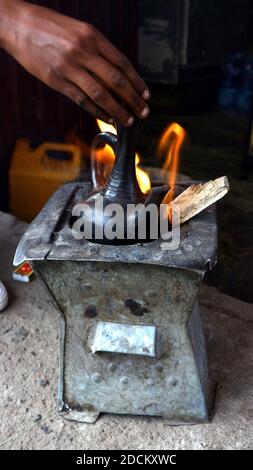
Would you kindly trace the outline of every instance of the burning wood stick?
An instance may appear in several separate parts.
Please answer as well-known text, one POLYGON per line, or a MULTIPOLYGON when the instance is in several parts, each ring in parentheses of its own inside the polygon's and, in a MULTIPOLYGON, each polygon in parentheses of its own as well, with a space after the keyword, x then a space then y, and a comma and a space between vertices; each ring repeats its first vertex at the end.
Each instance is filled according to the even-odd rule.
POLYGON ((229 189, 229 185, 227 177, 223 176, 218 178, 214 180, 211 180, 204 184, 192 185, 189 187, 171 202, 172 205, 176 204, 180 204, 180 223, 182 224, 193 217, 212 204, 226 195, 229 189))

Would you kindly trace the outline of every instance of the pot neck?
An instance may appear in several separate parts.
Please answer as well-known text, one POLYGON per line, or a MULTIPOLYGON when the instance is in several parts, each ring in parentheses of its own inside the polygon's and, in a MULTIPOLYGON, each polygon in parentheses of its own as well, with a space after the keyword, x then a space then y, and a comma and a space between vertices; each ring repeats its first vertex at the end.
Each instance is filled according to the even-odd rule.
POLYGON ((113 169, 109 178, 104 194, 108 197, 116 201, 137 203, 144 198, 140 188, 136 176, 136 167, 135 163, 137 142, 143 126, 143 120, 138 119, 136 118, 135 123, 129 129, 119 124, 117 126, 117 136, 116 157, 113 169))

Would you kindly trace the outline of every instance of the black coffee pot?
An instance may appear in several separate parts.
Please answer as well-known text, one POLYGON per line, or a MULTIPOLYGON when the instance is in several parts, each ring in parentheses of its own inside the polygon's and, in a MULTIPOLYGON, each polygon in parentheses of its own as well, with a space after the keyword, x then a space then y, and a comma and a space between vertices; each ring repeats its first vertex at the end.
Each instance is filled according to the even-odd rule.
POLYGON ((92 155, 95 155, 96 151, 107 144, 112 147, 115 155, 115 161, 111 174, 106 182, 102 174, 98 178, 93 174, 93 178, 99 186, 84 202, 86 208, 83 215, 84 223, 88 224, 92 229, 89 234, 84 237, 90 241, 103 244, 131 244, 139 242, 148 242, 154 239, 151 235, 150 226, 150 215, 146 209, 149 204, 155 204, 158 208, 169 189, 167 184, 152 187, 148 194, 142 193, 136 177, 136 167, 135 163, 137 142, 143 126, 143 120, 136 118, 134 123, 129 129, 118 123, 116 126, 117 135, 109 132, 103 132, 98 134, 94 139, 91 146, 92 155), (112 224, 115 211, 118 213, 117 224, 118 231, 115 231, 116 236, 111 240, 106 233, 106 225, 112 224), (138 212, 134 211, 132 205, 140 204, 138 212), (142 227, 146 226, 146 232, 143 236, 143 229, 139 230, 140 224, 142 227), (121 211, 116 211, 118 206, 121 211))

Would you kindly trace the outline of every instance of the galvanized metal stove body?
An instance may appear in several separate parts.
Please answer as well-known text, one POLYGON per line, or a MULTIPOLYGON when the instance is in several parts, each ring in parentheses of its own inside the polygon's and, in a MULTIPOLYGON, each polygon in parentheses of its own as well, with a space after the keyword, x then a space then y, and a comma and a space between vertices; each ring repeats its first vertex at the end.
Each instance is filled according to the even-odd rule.
POLYGON ((89 183, 72 183, 64 186, 57 191, 25 233, 17 249, 15 265, 26 259, 31 262, 35 271, 43 282, 60 314, 60 373, 59 394, 60 410, 66 418, 86 422, 94 422, 101 412, 163 416, 172 424, 196 423, 208 421, 208 379, 205 341, 198 309, 197 296, 205 271, 212 268, 216 261, 217 233, 215 210, 213 206, 204 211, 182 227, 180 247, 175 251, 161 251, 159 240, 141 245, 116 246, 99 245, 85 241, 78 241, 73 238, 69 221, 72 207, 75 203, 86 198, 91 188, 89 183))

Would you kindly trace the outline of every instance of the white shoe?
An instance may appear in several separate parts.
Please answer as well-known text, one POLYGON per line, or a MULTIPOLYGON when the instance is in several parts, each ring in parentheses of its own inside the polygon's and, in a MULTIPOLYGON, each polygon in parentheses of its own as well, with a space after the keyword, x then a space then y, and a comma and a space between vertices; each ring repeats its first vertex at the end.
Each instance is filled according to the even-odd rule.
POLYGON ((0 280, 0 312, 7 306, 8 302, 8 294, 6 289, 2 282, 0 280))

